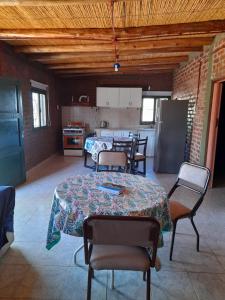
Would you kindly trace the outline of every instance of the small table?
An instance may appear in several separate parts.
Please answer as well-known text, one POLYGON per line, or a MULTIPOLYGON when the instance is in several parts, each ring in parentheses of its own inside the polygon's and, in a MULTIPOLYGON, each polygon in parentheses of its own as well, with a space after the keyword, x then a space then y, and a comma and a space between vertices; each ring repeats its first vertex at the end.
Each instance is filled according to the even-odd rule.
MULTIPOLYGON (((132 139, 128 137, 88 137, 87 139, 86 137, 84 148, 86 152, 90 153, 93 160, 93 161, 97 162, 98 157, 98 153, 103 150, 111 150, 112 148, 113 142, 113 138, 114 138, 118 141, 129 141, 132 139)), ((87 166, 86 163, 85 161, 85 166, 87 166)))
MULTIPOLYGON (((161 223, 161 230, 170 230, 170 219, 168 209, 167 195, 163 187, 156 183, 146 178, 139 176, 125 173, 105 172, 99 172, 86 175, 78 175, 67 179, 56 187, 53 200, 48 231, 46 248, 51 249, 60 239, 60 235, 61 231, 67 234, 80 237, 83 236, 83 222, 85 217, 96 214, 133 216, 149 216, 154 217, 161 223), (105 182, 111 182, 117 184, 125 185, 127 192, 121 195, 117 195, 102 191, 96 186, 105 182)), ((158 246, 163 246, 163 240, 162 235, 158 246)))

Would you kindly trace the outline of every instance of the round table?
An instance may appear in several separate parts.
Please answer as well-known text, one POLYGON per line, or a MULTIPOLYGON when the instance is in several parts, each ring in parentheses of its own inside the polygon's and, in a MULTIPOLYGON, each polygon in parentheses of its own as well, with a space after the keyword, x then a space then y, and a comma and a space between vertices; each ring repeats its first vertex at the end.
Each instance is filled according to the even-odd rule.
POLYGON ((78 175, 67 179, 56 187, 54 196, 49 224, 47 243, 47 249, 53 247, 60 239, 60 231, 70 235, 79 236, 83 236, 83 221, 85 217, 95 214, 117 215, 132 216, 130 215, 143 216, 151 216, 156 218, 161 224, 161 230, 170 230, 170 219, 168 209, 167 195, 163 187, 156 183, 146 178, 139 176, 125 173, 107 172, 99 172, 86 175, 78 175), (126 186, 126 191, 121 195, 117 195, 97 189, 99 188, 96 186, 106 182, 110 182, 126 186))

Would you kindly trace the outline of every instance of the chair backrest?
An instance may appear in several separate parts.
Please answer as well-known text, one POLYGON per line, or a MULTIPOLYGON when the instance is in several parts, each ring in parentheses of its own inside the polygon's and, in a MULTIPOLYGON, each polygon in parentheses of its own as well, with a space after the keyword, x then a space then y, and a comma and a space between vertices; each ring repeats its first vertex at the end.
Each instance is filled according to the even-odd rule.
POLYGON ((207 190, 210 177, 210 171, 208 168, 194 164, 186 162, 183 162, 181 166, 178 175, 176 183, 174 185, 168 195, 169 198, 173 193, 177 187, 181 186, 199 194, 199 196, 198 200, 192 210, 192 214, 196 214, 195 213, 201 204, 207 190))
POLYGON ((96 166, 96 172, 100 171, 102 170, 98 167, 102 166, 111 167, 103 170, 105 171, 122 171, 127 172, 127 156, 126 152, 120 151, 114 152, 116 151, 111 151, 103 150, 98 153, 98 158, 96 166))
POLYGON ((144 156, 146 156, 146 152, 148 140, 148 137, 141 139, 137 139, 136 142, 135 147, 136 145, 136 150, 137 152, 141 152, 144 156))
POLYGON ((84 231, 84 244, 86 248, 85 251, 85 257, 88 261, 87 245, 89 240, 91 244, 112 245, 137 246, 151 248, 151 266, 155 266, 155 261, 160 230, 160 224, 156 219, 149 217, 123 216, 120 216, 94 215, 96 216, 91 216, 85 219, 83 227, 84 231))
POLYGON ((134 139, 125 141, 113 139, 112 150, 115 151, 121 151, 126 152, 128 157, 131 158, 132 158, 134 154, 135 146, 136 141, 134 139))
POLYGON ((188 187, 200 193, 205 193, 207 189, 210 176, 210 171, 208 168, 204 167, 198 165, 185 162, 181 165, 178 175, 178 180, 180 185, 183 185, 188 187))

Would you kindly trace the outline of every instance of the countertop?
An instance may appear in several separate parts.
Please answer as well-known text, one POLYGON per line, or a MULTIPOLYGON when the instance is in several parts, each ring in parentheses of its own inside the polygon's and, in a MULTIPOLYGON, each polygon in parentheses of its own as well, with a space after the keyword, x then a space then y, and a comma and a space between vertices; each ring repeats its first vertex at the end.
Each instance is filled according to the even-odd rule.
POLYGON ((109 128, 95 128, 95 130, 116 130, 114 131, 118 130, 122 130, 121 131, 125 130, 134 131, 155 131, 155 128, 148 128, 144 127, 143 129, 143 127, 135 128, 129 128, 131 127, 127 128, 113 128, 107 127, 109 128))

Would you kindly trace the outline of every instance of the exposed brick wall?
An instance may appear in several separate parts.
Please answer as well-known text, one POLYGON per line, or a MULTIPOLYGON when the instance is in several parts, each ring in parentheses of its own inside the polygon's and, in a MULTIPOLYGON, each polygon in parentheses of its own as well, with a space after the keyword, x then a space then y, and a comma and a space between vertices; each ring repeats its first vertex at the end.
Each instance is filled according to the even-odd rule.
POLYGON ((210 49, 206 49, 202 54, 195 58, 189 61, 186 65, 182 66, 177 70, 175 71, 173 81, 173 99, 182 100, 187 99, 192 101, 194 106, 194 116, 192 136, 191 145, 190 160, 191 162, 200 163, 200 149, 202 137, 203 129, 203 123, 207 105, 206 103, 207 99, 206 95, 208 82, 208 75, 213 80, 225 78, 225 38, 216 43, 213 48, 211 53, 210 49), (210 67, 210 61, 212 58, 212 70, 210 67))
POLYGON ((212 77, 211 75, 212 80, 216 80, 225 79, 225 38, 221 40, 217 42, 216 42, 213 48, 213 55, 212 59, 213 63, 212 70, 212 77))
POLYGON ((61 81, 60 90, 61 100, 63 105, 82 105, 78 101, 80 95, 88 95, 90 99, 89 106, 96 106, 96 87, 100 86, 101 87, 142 87, 145 91, 150 84, 151 90, 158 91, 172 91, 172 73, 162 73, 162 74, 140 75, 123 75, 105 76, 89 77, 77 78, 65 79, 61 81), (72 104, 72 95, 74 101, 72 104))
POLYGON ((59 149, 61 137, 60 131, 61 121, 61 113, 57 109, 56 105, 59 104, 58 93, 56 89, 57 84, 55 78, 43 68, 38 65, 30 63, 28 61, 25 57, 17 55, 13 52, 11 48, 3 43, 0 43, 0 76, 19 80, 21 84, 21 88, 23 105, 24 129, 24 142, 25 158, 26 170, 31 168, 48 157, 59 149), (30 89, 30 79, 32 79, 49 85, 49 100, 50 108, 51 126, 47 128, 37 129, 33 129, 32 110, 32 105, 30 89))

